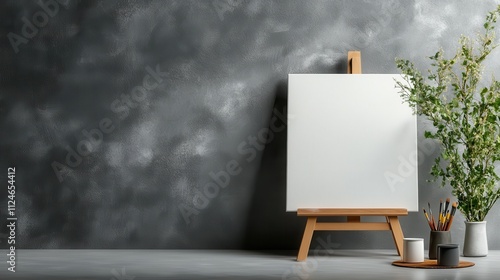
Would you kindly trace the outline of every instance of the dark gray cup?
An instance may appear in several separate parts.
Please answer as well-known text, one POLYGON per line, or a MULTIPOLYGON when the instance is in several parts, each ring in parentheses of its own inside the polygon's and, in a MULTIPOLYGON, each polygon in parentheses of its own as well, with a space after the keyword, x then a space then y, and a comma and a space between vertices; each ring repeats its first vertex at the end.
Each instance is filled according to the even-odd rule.
POLYGON ((457 244, 440 244, 438 245, 437 246, 437 264, 440 266, 447 266, 454 267, 459 265, 459 245, 457 244))
POLYGON ((451 235, 450 231, 431 231, 430 235, 429 250, 429 259, 433 259, 431 260, 437 259, 437 245, 440 244, 449 244, 452 242, 451 239, 451 235))

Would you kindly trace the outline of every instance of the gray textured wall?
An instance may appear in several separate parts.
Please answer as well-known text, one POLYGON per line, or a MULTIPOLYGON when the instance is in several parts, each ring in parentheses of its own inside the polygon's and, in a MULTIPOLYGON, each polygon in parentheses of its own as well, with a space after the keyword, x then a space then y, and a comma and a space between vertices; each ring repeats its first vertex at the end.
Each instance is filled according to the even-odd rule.
MULTIPOLYGON (((396 73, 394 57, 414 59, 419 67, 429 66, 426 58, 442 46, 446 49, 456 46, 459 34, 473 35, 480 27, 486 12, 494 8, 500 1, 258 1, 208 0, 197 1, 59 1, 58 9, 45 18, 35 1, 0 1, 0 117, 1 182, 5 183, 7 166, 15 166, 17 171, 18 246, 24 248, 204 248, 297 249, 305 220, 285 211, 286 132, 284 119, 287 91, 287 73, 344 73, 347 50, 362 50, 364 73, 396 73), (271 124, 275 131, 265 144, 266 130, 271 124), (217 187, 211 173, 217 174, 223 188, 217 187), (40 27, 27 25, 35 19, 40 27)), ((316 236, 341 248, 394 248, 390 234, 385 232, 363 233, 335 232, 316 236)), ((421 207, 448 196, 451 191, 426 182, 436 150, 433 143, 427 143, 435 150, 422 158, 419 174, 421 207)), ((401 221, 406 235, 428 237, 428 229, 421 213, 412 213, 401 221)), ((488 217, 490 248, 500 250, 500 236, 493 233, 500 227, 498 203, 488 217)), ((463 218, 459 216, 453 229, 454 241, 462 242, 464 233, 463 218)), ((498 74, 500 53, 496 51, 489 64, 498 74)), ((6 191, 0 197, 1 220, 5 221, 6 191)), ((428 124, 419 120, 419 142, 423 144, 422 134, 428 124)), ((2 226, 0 247, 6 247, 5 230, 2 226)))

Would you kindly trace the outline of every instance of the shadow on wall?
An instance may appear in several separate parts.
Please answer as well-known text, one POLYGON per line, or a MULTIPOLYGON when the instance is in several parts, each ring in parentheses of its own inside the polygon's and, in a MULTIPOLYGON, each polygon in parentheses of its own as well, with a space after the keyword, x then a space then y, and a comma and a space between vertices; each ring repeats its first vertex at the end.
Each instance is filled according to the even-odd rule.
MULTIPOLYGON (((285 212, 286 208, 286 177, 287 145, 287 126, 279 127, 275 131, 273 140, 268 142, 265 148, 260 166, 255 183, 253 196, 250 203, 246 234, 244 240, 243 248, 256 250, 272 248, 278 250, 295 248, 300 241, 301 229, 300 223, 295 214, 285 212)), ((283 113, 286 117, 287 95, 287 80, 278 82, 275 92, 275 101, 273 107, 273 112, 278 111, 283 113)), ((270 122, 269 129, 272 129, 275 114, 273 113, 270 122)))

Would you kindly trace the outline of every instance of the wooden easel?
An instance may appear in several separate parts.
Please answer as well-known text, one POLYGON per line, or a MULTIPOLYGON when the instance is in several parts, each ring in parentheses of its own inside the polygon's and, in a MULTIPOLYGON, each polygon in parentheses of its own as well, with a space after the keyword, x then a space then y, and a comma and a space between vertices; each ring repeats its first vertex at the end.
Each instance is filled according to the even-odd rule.
MULTIPOLYGON (((403 252, 403 233, 400 225, 398 216, 404 216, 408 215, 407 209, 401 208, 326 208, 322 209, 300 208, 297 212, 297 216, 304 216, 308 217, 303 237, 298 254, 297 261, 302 261, 306 260, 314 231, 346 231, 351 230, 372 231, 387 230, 391 231, 399 255, 402 256, 403 252), (321 223, 317 221, 319 217, 333 217, 335 216, 347 216, 347 222, 323 222, 321 223), (361 222, 361 216, 384 216, 387 222, 361 222)), ((361 55, 359 51, 348 51, 348 74, 361 74, 361 55)))

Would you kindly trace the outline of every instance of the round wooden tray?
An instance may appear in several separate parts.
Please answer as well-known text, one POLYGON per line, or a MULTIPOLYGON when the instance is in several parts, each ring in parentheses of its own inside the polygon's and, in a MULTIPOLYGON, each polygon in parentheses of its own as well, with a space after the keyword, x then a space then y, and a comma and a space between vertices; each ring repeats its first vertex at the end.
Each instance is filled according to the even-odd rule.
POLYGON ((437 260, 433 260, 425 259, 424 262, 420 263, 406 263, 400 260, 396 261, 393 262, 392 265, 403 267, 413 268, 434 269, 448 269, 461 268, 470 267, 475 265, 475 263, 466 261, 460 261, 458 266, 441 266, 437 265, 437 260))

